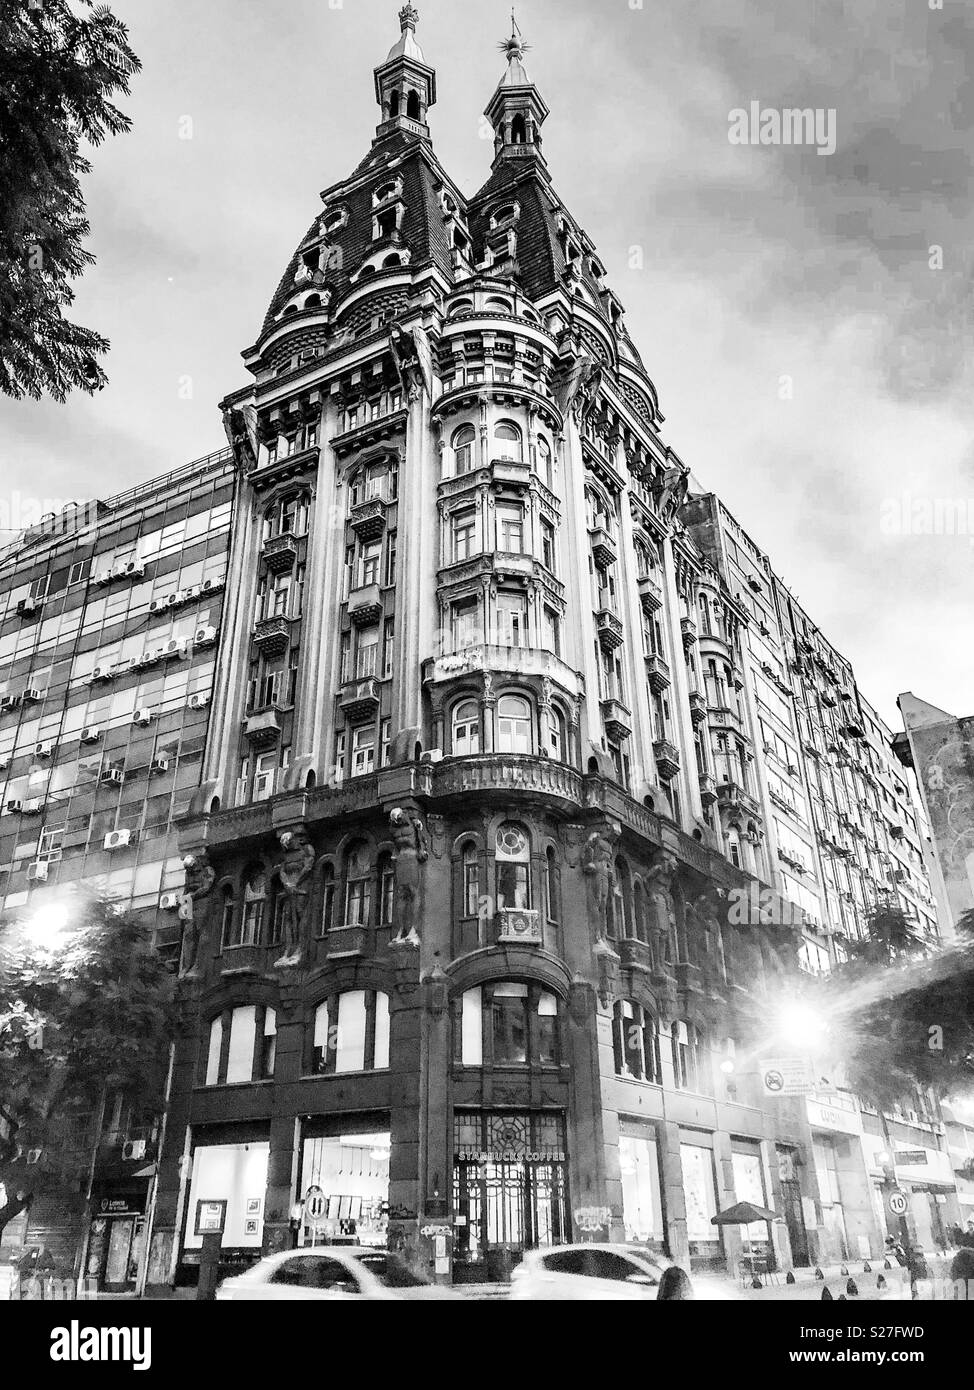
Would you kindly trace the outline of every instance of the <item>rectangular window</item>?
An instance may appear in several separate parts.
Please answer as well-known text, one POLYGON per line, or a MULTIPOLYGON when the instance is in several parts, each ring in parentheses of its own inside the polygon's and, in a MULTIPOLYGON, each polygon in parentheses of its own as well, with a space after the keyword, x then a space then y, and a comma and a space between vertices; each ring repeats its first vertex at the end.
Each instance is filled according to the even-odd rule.
POLYGON ((396 581, 397 541, 397 533, 394 529, 387 534, 384 579, 384 585, 388 587, 394 585, 396 581))
POLYGON ((219 1077, 219 1067, 222 1050, 223 1028, 223 1021, 221 1016, 216 1016, 211 1025, 209 1039, 209 1045, 205 1078, 205 1085, 218 1085, 219 1077))
POLYGON ((554 527, 546 521, 541 520, 542 559, 544 564, 550 571, 555 572, 555 534, 554 527))
POLYGON ((265 753, 257 757, 254 776, 253 800, 257 801, 269 798, 274 794, 275 775, 277 767, 277 753, 265 753))
POLYGON ((393 675, 394 631, 394 618, 387 618, 384 624, 383 637, 383 677, 388 679, 393 675))
POLYGON ((375 740, 375 730, 373 726, 362 726, 353 730, 352 743, 352 776, 366 775, 374 769, 375 740))
POLYGON ((360 680, 377 675, 377 661, 379 642, 379 630, 376 626, 359 629, 357 645, 356 662, 356 678, 360 680))
POLYGON ((528 645, 527 616, 527 597, 521 594, 501 591, 497 598, 497 644, 513 647, 524 647, 528 645))
POLYGON ((452 514, 451 521, 452 545, 452 562, 457 562, 465 560, 475 553, 476 521, 476 509, 470 508, 452 514))
POLYGON ((84 582, 89 577, 91 570, 91 557, 75 563, 70 568, 68 582, 69 586, 84 582))
POLYGON ((361 588, 378 583, 381 554, 381 542, 376 541, 363 544, 360 556, 360 575, 359 582, 361 588))
POLYGON ((366 1020, 366 994, 364 990, 345 991, 338 997, 337 1042, 335 1062, 335 1073, 365 1070, 366 1020))
POLYGON ((451 621, 453 648, 457 652, 476 643, 479 637, 477 630, 478 602, 477 598, 469 598, 453 604, 451 610, 451 621))
POLYGON ((513 504, 499 504, 496 509, 497 519, 497 546, 499 550, 511 553, 523 553, 524 530, 523 511, 520 506, 513 504))
POLYGON ((386 718, 381 721, 381 755, 380 766, 385 767, 389 765, 390 759, 391 735, 391 719, 386 718))
POLYGON ((256 1005, 237 1007, 232 1011, 226 1079, 228 1083, 251 1081, 253 1079, 256 1039, 256 1005))

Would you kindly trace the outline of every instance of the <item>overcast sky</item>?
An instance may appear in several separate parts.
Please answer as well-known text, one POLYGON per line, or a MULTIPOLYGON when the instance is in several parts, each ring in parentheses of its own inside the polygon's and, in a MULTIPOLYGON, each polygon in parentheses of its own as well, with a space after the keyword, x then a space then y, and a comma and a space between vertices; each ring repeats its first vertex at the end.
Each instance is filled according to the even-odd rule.
MULTIPOLYGON (((557 191, 598 247, 662 403, 665 438, 704 484, 718 492, 837 647, 851 659, 866 695, 896 728, 895 695, 905 688, 959 715, 974 713, 971 583, 974 531, 970 154, 974 145, 974 6, 958 0, 776 0, 528 0, 517 7, 531 76, 551 107, 544 147, 557 191), (836 149, 730 144, 728 113, 755 100, 765 107, 835 108, 836 149), (906 501, 961 503, 961 534, 887 534, 906 501)), ((66 404, 0 402, 3 526, 16 525, 18 504, 107 495, 224 445, 216 401, 246 380, 239 353, 252 342, 290 254, 320 205, 319 191, 346 175, 367 150, 377 118, 371 73, 400 33, 394 0, 112 0, 144 65, 127 105, 134 131, 96 150, 86 186, 97 264, 80 283, 74 317, 111 338, 107 390, 66 404)), ((438 75, 438 101, 430 116, 435 149, 462 190, 471 194, 486 178, 492 153, 480 116, 505 66, 496 44, 509 32, 509 4, 421 0, 418 38, 438 75)))

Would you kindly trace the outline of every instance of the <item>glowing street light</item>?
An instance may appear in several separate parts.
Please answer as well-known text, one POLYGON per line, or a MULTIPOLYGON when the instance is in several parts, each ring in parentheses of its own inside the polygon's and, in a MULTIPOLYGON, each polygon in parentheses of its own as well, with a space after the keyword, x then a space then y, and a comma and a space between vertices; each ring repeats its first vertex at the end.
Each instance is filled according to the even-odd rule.
POLYGON ((811 1050, 823 1042, 826 1031, 825 1020, 812 1006, 799 1000, 788 1000, 778 1011, 776 1022, 776 1030, 782 1038, 796 1048, 811 1050))
POLYGON ((32 949, 38 952, 52 952, 60 945, 70 922, 70 912, 68 904, 64 902, 50 902, 35 909, 25 920, 23 924, 24 933, 32 949))

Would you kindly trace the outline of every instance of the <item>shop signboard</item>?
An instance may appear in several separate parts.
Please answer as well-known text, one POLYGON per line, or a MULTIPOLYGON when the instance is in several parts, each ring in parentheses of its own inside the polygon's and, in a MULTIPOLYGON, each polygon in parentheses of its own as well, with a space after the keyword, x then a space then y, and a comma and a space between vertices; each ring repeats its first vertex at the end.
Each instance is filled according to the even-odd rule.
POLYGON ((894 1155, 894 1161, 897 1166, 927 1165, 927 1151, 923 1149, 905 1149, 896 1151, 894 1155))
POLYGON ((856 1108, 847 1108, 839 1103, 827 1104, 806 1098, 806 1109, 808 1121, 811 1127, 826 1131, 857 1135, 861 1133, 861 1118, 856 1108))

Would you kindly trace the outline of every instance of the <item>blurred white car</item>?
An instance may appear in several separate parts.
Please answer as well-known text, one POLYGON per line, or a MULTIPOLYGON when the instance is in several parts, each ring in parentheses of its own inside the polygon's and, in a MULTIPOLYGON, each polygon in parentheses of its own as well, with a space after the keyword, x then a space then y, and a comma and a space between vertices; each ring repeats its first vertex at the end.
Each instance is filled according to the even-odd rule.
POLYGON ((510 1298, 516 1300, 582 1300, 655 1299, 662 1294, 662 1299, 694 1297, 688 1276, 665 1257, 650 1255, 644 1247, 621 1244, 586 1243, 528 1251, 521 1262, 512 1272, 510 1298))
POLYGON ((436 1285, 415 1274, 397 1254, 379 1249, 343 1245, 308 1247, 265 1257, 245 1272, 225 1279, 216 1290, 217 1300, 399 1300, 457 1298, 451 1289, 436 1285))

